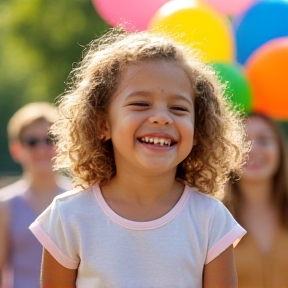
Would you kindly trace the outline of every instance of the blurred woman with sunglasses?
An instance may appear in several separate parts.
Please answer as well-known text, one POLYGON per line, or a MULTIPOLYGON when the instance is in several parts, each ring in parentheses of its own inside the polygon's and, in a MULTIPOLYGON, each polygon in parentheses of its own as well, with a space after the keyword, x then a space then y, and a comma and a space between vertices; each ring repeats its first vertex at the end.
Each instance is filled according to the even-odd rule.
POLYGON ((281 288, 288 287, 288 275, 287 271, 288 265, 288 169, 286 146, 283 135, 274 121, 263 114, 255 113, 250 115, 246 125, 247 137, 252 142, 251 151, 240 180, 229 183, 223 202, 241 225, 247 230, 247 233, 240 242, 235 249, 235 257, 239 282, 238 288, 281 288))
POLYGON ((71 185, 69 180, 55 173, 52 169, 53 164, 52 160, 56 152, 52 142, 47 133, 50 127, 56 119, 56 109, 52 104, 44 102, 36 102, 25 105, 13 115, 8 124, 8 129, 9 147, 12 158, 22 166, 23 174, 20 180, 0 190, 0 271, 3 288, 40 288, 40 269, 41 263, 42 247, 30 231, 28 227, 34 220, 51 202, 56 195, 69 190, 71 185))

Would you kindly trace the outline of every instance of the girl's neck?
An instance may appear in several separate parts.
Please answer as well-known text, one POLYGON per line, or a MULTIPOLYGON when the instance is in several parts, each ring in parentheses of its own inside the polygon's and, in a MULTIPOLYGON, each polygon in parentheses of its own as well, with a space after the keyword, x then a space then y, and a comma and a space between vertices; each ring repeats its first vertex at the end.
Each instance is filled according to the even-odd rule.
POLYGON ((117 195, 123 199, 128 199, 132 202, 147 204, 152 203, 161 199, 166 198, 170 195, 177 192, 173 191, 183 191, 183 185, 175 180, 175 172, 173 171, 161 175, 153 176, 144 176, 140 174, 135 174, 131 175, 122 171, 117 174, 104 189, 110 193, 117 190, 117 195))
POLYGON ((102 188, 102 193, 106 202, 114 212, 126 219, 139 222, 156 220, 167 214, 174 207, 181 197, 184 190, 184 185, 175 180, 175 174, 169 173, 161 176, 153 177, 146 177, 140 176, 141 174, 128 177, 128 174, 118 173, 110 182, 110 183, 102 188))

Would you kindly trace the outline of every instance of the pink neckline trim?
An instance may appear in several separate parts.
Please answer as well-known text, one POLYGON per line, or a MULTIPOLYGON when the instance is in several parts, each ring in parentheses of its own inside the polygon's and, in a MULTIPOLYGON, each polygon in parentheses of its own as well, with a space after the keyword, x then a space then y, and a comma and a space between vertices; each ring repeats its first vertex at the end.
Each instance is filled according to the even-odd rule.
POLYGON ((93 190, 96 198, 101 208, 106 215, 114 222, 126 228, 136 230, 148 230, 157 228, 169 222, 181 211, 185 204, 189 196, 189 191, 186 185, 179 201, 176 204, 168 213, 161 217, 155 220, 144 222, 137 222, 126 219, 122 217, 113 211, 106 202, 98 185, 97 184, 93 186, 93 190))

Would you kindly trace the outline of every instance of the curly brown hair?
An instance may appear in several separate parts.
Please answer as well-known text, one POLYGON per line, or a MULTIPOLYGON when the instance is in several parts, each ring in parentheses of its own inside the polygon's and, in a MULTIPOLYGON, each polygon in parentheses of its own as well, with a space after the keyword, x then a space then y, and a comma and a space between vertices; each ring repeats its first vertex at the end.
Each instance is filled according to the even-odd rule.
POLYGON ((196 96, 195 101, 195 136, 197 142, 186 159, 179 164, 177 168, 176 178, 186 184, 198 188, 202 193, 213 194, 224 184, 230 171, 239 172, 244 161, 248 150, 241 115, 231 108, 231 104, 224 96, 224 85, 219 82, 212 68, 199 61, 195 55, 196 53, 171 40, 168 36, 160 35, 150 31, 127 33, 120 29, 113 28, 102 37, 91 42, 85 51, 83 59, 71 73, 71 87, 63 94, 58 102, 59 106, 60 120, 53 125, 51 131, 57 140, 58 153, 55 164, 56 169, 70 171, 75 185, 87 188, 96 183, 104 186, 115 175, 116 170, 111 140, 105 141, 102 136, 105 132, 105 125, 109 103, 117 87, 121 73, 126 66, 135 61, 151 61, 160 60, 168 61, 180 67, 187 73, 196 96))

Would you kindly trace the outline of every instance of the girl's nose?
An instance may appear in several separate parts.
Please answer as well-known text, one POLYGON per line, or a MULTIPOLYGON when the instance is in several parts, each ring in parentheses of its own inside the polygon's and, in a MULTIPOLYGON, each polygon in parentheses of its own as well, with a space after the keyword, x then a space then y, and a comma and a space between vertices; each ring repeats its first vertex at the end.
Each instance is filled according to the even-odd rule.
POLYGON ((157 113, 156 113, 152 116, 149 117, 149 121, 152 125, 153 124, 165 125, 173 123, 173 121, 172 119, 167 113, 163 112, 159 112, 157 113))

